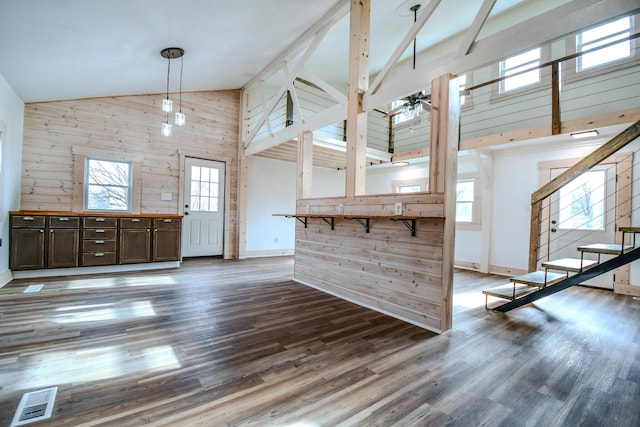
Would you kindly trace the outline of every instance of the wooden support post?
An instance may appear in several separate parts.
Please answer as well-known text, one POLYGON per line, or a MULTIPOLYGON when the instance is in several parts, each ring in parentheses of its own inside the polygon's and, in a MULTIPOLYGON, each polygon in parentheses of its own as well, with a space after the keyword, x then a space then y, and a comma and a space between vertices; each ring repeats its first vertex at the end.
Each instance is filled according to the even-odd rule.
POLYGON ((444 194, 444 214, 443 247, 441 295, 441 331, 451 330, 453 305, 452 301, 453 289, 453 277, 456 205, 457 163, 459 136, 460 105, 458 80, 447 74, 432 81, 431 102, 432 100, 431 123, 430 167, 430 192, 444 194))
POLYGON ((346 177, 346 189, 345 193, 347 197, 366 194, 366 177, 367 113, 362 108, 362 97, 369 85, 369 44, 370 22, 370 0, 352 0, 350 12, 349 77, 349 83, 347 109, 347 142, 346 177))
POLYGON ((299 135, 298 142, 297 180, 297 200, 309 198, 311 197, 312 185, 313 150, 313 133, 309 131, 304 131, 299 135))
POLYGON ((558 62, 553 62, 551 66, 552 86, 552 135, 557 135, 561 133, 561 120, 560 97, 560 89, 559 66, 558 62))

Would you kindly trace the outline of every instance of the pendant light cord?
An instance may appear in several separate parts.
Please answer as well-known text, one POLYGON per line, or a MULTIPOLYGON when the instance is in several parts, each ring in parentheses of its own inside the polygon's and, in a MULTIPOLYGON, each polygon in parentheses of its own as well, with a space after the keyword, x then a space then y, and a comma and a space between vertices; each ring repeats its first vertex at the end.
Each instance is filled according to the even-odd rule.
MULTIPOLYGON (((170 73, 170 69, 171 59, 169 54, 167 57, 168 62, 167 81, 166 98, 168 101, 169 97, 169 91, 170 73)), ((169 117, 169 113, 167 110, 166 115, 167 121, 168 123, 169 117)))

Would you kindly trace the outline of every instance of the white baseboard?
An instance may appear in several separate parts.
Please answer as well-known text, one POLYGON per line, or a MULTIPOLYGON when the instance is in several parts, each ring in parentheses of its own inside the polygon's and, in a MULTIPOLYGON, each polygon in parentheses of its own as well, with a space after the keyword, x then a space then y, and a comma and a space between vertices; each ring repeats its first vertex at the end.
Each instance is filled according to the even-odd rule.
POLYGON ((286 256, 290 256, 294 255, 295 249, 278 249, 276 250, 262 250, 246 251, 239 254, 239 259, 256 258, 263 257, 286 256))
POLYGON ((47 277, 81 275, 107 273, 151 270, 171 268, 176 268, 180 267, 180 261, 170 261, 166 262, 160 262, 136 264, 111 265, 107 266, 82 267, 72 268, 45 269, 31 270, 14 271, 12 276, 16 279, 47 277))
POLYGON ((6 270, 5 272, 1 273, 0 274, 0 288, 1 288, 10 282, 13 278, 13 276, 11 270, 6 270))

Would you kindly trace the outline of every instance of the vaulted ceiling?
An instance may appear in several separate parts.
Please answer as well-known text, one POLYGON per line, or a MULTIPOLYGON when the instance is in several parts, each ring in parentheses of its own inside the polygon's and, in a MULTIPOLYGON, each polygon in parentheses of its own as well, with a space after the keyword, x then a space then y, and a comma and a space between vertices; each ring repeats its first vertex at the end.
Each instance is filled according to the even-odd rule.
MULTIPOLYGON (((121 95, 163 93, 166 83, 166 60, 159 54, 163 48, 177 46, 185 49, 183 91, 235 89, 243 86, 335 5, 339 0, 250 0, 243 2, 224 0, 109 0, 97 1, 75 0, 0 0, 0 72, 23 100, 29 102, 121 95)), ((372 0, 371 73, 380 70, 414 20, 409 8, 415 4, 427 4, 429 0, 372 0)), ((428 26, 418 35, 418 50, 424 49, 446 39, 470 26, 484 0, 445 0, 428 26)), ((336 84, 347 81, 347 61, 334 60, 348 54, 348 15, 333 27, 309 64, 328 81, 336 84)), ((509 8, 534 5, 545 10, 567 2, 562 0, 497 0, 491 16, 498 16, 509 8)))

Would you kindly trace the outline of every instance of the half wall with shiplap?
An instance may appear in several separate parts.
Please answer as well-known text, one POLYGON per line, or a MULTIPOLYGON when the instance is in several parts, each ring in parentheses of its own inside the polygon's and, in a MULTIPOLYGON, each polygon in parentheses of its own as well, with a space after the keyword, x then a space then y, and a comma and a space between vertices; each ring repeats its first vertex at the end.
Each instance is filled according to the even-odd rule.
POLYGON ((118 157, 129 157, 141 160, 141 184, 140 213, 182 214, 181 159, 185 156, 226 162, 227 168, 225 247, 225 257, 237 258, 237 194, 239 91, 227 91, 182 93, 182 111, 186 113, 187 123, 185 127, 174 126, 172 137, 160 136, 160 124, 165 119, 160 107, 163 95, 148 95, 113 97, 26 104, 22 169, 21 210, 74 211, 73 189, 74 177, 73 150, 117 153, 118 157), (172 193, 172 201, 162 200, 162 193, 172 193))
POLYGON ((299 200, 296 212, 305 212, 308 204, 311 214, 336 214, 341 203, 344 208, 345 218, 335 218, 334 229, 320 218, 307 218, 307 228, 298 220, 296 226, 295 279, 303 283, 340 297, 436 332, 447 330, 448 300, 450 291, 448 281, 443 278, 443 243, 445 232, 445 222, 442 195, 400 195, 370 196, 357 199, 335 198, 299 200), (415 237, 401 221, 393 221, 395 203, 402 203, 404 216, 416 216, 415 237), (359 218, 370 217, 368 234, 363 224, 348 217, 359 218))

